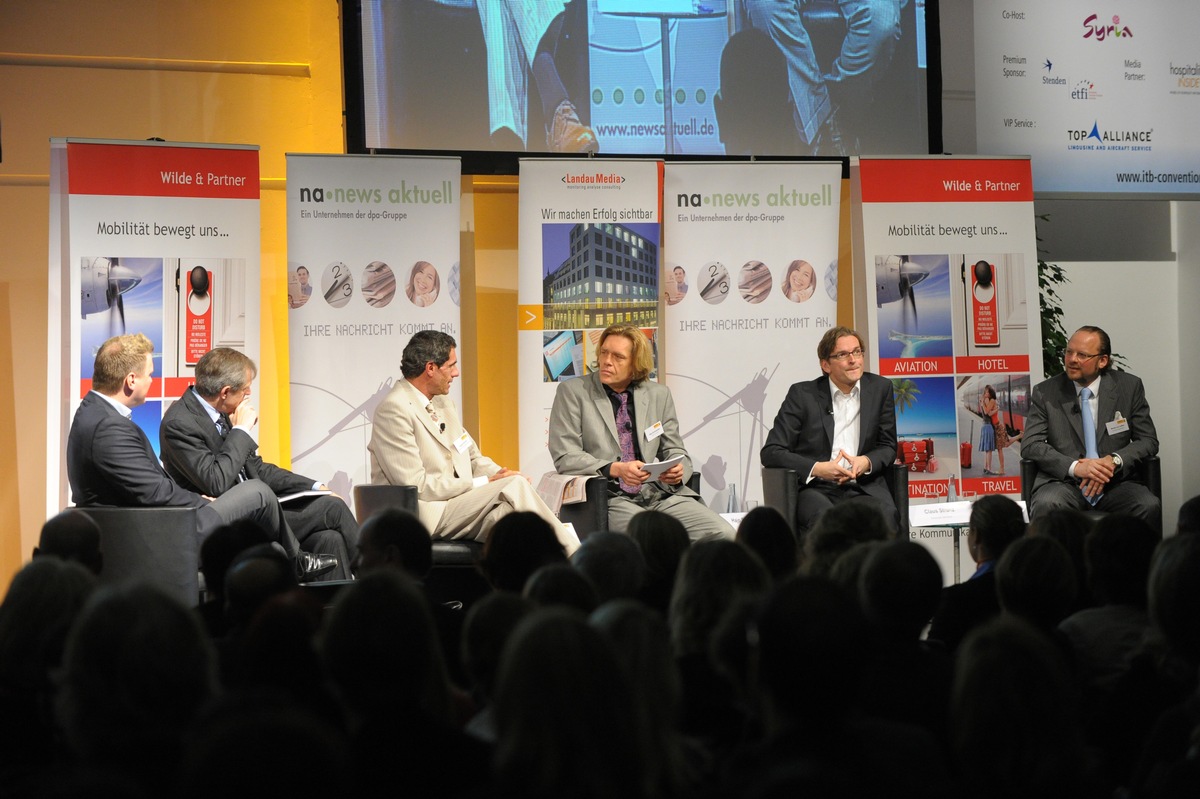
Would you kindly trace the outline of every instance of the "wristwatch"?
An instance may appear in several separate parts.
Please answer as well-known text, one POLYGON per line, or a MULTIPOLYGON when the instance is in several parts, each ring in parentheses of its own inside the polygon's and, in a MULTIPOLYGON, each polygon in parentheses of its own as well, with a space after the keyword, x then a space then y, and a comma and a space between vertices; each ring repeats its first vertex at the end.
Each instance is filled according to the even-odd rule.
POLYGON ((1113 460, 1116 471, 1120 471, 1123 465, 1123 461, 1120 455, 1116 453, 1109 453, 1109 455, 1113 460))

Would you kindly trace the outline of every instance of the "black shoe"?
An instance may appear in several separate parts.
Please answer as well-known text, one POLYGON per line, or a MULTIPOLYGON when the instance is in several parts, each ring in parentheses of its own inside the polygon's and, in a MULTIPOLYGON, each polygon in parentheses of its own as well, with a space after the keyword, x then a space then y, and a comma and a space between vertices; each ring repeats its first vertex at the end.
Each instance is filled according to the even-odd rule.
POLYGON ((296 559, 297 578, 301 582, 308 582, 335 569, 339 564, 338 558, 334 556, 301 552, 296 559))

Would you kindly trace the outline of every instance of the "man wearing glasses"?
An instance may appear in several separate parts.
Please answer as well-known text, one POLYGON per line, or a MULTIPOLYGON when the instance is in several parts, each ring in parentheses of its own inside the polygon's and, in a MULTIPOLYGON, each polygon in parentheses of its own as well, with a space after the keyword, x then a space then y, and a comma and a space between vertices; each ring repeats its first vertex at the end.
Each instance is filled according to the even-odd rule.
POLYGON ((1157 529, 1160 524, 1160 502, 1139 479, 1139 463, 1158 452, 1158 440, 1141 380, 1131 373, 1111 371, 1111 350, 1109 336, 1100 327, 1083 326, 1072 335, 1064 352, 1064 372, 1034 387, 1021 455, 1037 462, 1039 470, 1031 494, 1030 518, 1035 519, 1058 507, 1135 514, 1157 529))
POLYGON ((865 357, 862 336, 848 327, 837 327, 826 332, 816 348, 823 375, 815 380, 792 384, 760 453, 763 467, 785 467, 798 472, 800 487, 795 531, 799 537, 811 527, 821 512, 842 501, 874 502, 887 519, 898 525, 897 511, 883 476, 896 457, 897 437, 893 392, 890 380, 864 371, 865 357))

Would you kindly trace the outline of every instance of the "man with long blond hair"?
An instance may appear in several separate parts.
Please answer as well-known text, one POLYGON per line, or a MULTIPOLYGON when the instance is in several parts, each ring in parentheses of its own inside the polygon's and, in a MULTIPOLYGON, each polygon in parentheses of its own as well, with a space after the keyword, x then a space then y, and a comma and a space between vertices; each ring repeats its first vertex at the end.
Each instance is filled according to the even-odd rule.
POLYGON ((654 367, 652 347, 642 330, 633 324, 615 324, 602 331, 598 340, 596 368, 582 378, 560 383, 552 407, 549 426, 549 449, 559 474, 600 475, 609 481, 608 517, 610 530, 624 532, 634 514, 651 509, 664 512, 682 521, 692 540, 733 536, 733 528, 703 504, 687 485, 693 469, 679 432, 679 423, 670 389, 648 379, 654 367), (683 459, 653 480, 644 464, 678 457, 683 459))

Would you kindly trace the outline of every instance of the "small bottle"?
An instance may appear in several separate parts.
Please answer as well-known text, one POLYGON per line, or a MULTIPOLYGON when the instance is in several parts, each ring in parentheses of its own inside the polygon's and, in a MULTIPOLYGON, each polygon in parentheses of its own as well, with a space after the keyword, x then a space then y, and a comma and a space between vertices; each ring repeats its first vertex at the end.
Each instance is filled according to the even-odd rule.
POLYGON ((951 476, 947 478, 947 502, 957 502, 956 484, 954 478, 951 476))

